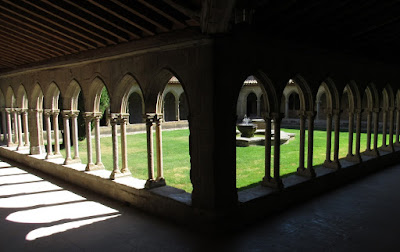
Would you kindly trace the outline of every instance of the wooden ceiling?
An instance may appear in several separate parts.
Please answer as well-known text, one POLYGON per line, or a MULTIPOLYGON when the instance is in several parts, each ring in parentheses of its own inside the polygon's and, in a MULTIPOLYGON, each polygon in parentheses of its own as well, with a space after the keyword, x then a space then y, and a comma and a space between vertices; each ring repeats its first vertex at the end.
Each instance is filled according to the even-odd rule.
POLYGON ((84 51, 117 44, 175 30, 199 25, 199 19, 196 8, 198 8, 197 1, 147 0, 37 0, 0 0, 0 71, 5 71, 17 68, 23 65, 30 64, 61 56, 78 53, 84 51))

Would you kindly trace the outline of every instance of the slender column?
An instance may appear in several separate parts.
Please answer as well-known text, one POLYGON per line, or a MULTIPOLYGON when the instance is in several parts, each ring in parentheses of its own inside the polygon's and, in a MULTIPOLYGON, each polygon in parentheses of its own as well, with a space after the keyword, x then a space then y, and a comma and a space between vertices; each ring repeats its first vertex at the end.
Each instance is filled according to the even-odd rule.
POLYGON ((257 104, 257 116, 260 117, 261 113, 261 102, 260 98, 257 98, 257 102, 256 100, 257 104))
POLYGON ((339 144, 340 138, 339 140, 340 132, 340 115, 341 111, 339 110, 335 110, 333 111, 334 123, 334 134, 335 132, 334 139, 334 157, 333 164, 334 162, 333 168, 338 169, 342 168, 339 160, 339 144))
POLYGON ((285 102, 285 118, 289 118, 289 102, 288 97, 286 97, 285 102))
POLYGON ((354 121, 354 115, 352 111, 349 111, 349 118, 348 131, 349 135, 348 140, 348 153, 346 158, 350 158, 350 160, 353 156, 353 131, 354 125, 353 127, 354 121))
POLYGON ((176 117, 176 121, 179 121, 180 119, 179 103, 179 98, 177 99, 175 99, 175 105, 176 117))
POLYGON ((30 141, 30 153, 33 154, 42 154, 46 152, 44 144, 43 133, 43 114, 42 116, 43 111, 42 109, 38 109, 34 108, 36 109, 30 109, 30 118, 32 125, 31 124, 30 141))
POLYGON ((332 115, 333 114, 330 113, 326 114, 326 131, 327 135, 326 148, 326 161, 325 159, 324 165, 330 164, 331 162, 331 141, 332 121, 332 115))
MULTIPOLYGON (((308 124, 308 140, 307 161, 307 168, 299 169, 297 171, 298 174, 304 176, 311 177, 315 177, 316 175, 313 166, 313 138, 314 124, 315 112, 313 111, 307 111, 306 113, 308 124)), ((304 160, 303 163, 304 165, 304 160)))
POLYGON ((368 109, 367 112, 367 144, 366 151, 367 153, 371 151, 371 132, 372 116, 372 110, 368 109))
POLYGON ((74 149, 74 160, 76 161, 80 161, 79 153, 78 138, 78 131, 77 116, 78 118, 79 111, 71 111, 72 127, 72 137, 74 149))
POLYGON ((304 168, 305 152, 305 115, 303 111, 299 113, 300 121, 300 141, 299 160, 299 166, 297 170, 300 173, 304 171, 305 167, 304 168))
POLYGON ((70 111, 64 111, 62 112, 64 123, 64 142, 66 153, 64 164, 68 164, 71 163, 72 160, 71 155, 70 134, 70 127, 69 123, 70 111))
POLYGON ((23 118, 24 134, 24 142, 25 142, 24 146, 29 146, 29 137, 28 120, 28 113, 26 109, 24 110, 23 110, 22 114, 23 118))
POLYGON ((389 149, 392 153, 394 150, 393 138, 394 134, 394 109, 395 108, 391 107, 389 109, 389 145, 389 149))
POLYGON ((6 110, 5 108, 7 120, 7 130, 8 134, 7 141, 7 146, 9 147, 13 144, 12 139, 12 125, 11 127, 12 122, 10 121, 12 121, 11 116, 11 109, 7 108, 6 110))
POLYGON ((8 135, 7 128, 6 124, 7 126, 6 112, 7 114, 6 109, 2 109, 2 125, 3 133, 3 137, 2 141, 5 143, 9 142, 8 141, 8 135))
POLYGON ((53 118, 53 122, 54 140, 55 144, 54 145, 54 155, 60 156, 61 155, 60 151, 59 134, 59 129, 58 120, 59 110, 53 110, 53 114, 52 112, 53 118))
POLYGON ((284 186, 280 177, 280 133, 281 125, 282 115, 277 113, 273 113, 272 115, 274 122, 274 173, 273 184, 274 182, 276 188, 280 189, 284 188, 282 187, 284 186))
POLYGON ((16 111, 17 125, 18 135, 17 133, 18 137, 18 145, 17 150, 20 150, 23 146, 22 129, 22 125, 21 110, 19 109, 17 110, 16 111))
POLYGON ((125 114, 127 115, 121 115, 120 118, 120 123, 121 139, 122 165, 121 172, 124 173, 130 173, 128 166, 127 144, 126 128, 129 114, 125 114))
POLYGON ((384 149, 387 145, 386 143, 387 129, 387 110, 383 109, 382 112, 383 113, 382 116, 382 146, 384 149))
MULTIPOLYGON (((13 113, 13 119, 14 135, 14 143, 17 143, 19 138, 18 133, 18 126, 17 111, 14 109, 12 113, 13 113)), ((18 144, 19 146, 19 143, 18 144)))
POLYGON ((148 179, 146 183, 146 188, 151 188, 151 185, 154 181, 154 166, 153 147, 153 126, 154 114, 147 114, 146 123, 147 143, 147 149, 148 169, 148 179))
POLYGON ((316 106, 317 104, 317 112, 316 119, 319 120, 321 118, 320 113, 320 111, 321 101, 317 101, 316 106))
POLYGON ((396 110, 396 127, 395 142, 396 145, 400 145, 399 141, 400 129, 400 111, 398 107, 396 110))
MULTIPOLYGON (((101 113, 97 113, 94 115, 95 133, 95 138, 96 156, 96 166, 101 167, 99 168, 104 168, 104 166, 101 159, 101 151, 100 132, 100 123, 101 113)), ((118 121, 117 119, 116 124, 118 121)))
POLYGON ((92 149, 91 124, 93 117, 93 113, 89 112, 85 112, 87 113, 84 113, 85 124, 87 148, 87 160, 88 158, 86 169, 84 170, 89 171, 94 170, 95 165, 93 162, 92 153, 92 149))
POLYGON ((51 115, 51 111, 46 110, 44 113, 45 118, 46 122, 47 136, 47 152, 46 159, 48 159, 52 156, 53 156, 52 146, 51 129, 51 119, 50 121, 51 115))
POLYGON ((265 121, 265 175, 262 182, 262 185, 267 186, 271 186, 272 179, 271 174, 271 119, 269 115, 266 115, 264 119, 265 121))
POLYGON ((378 145, 378 136, 379 118, 379 108, 377 108, 373 110, 373 111, 374 135, 373 153, 374 156, 379 156, 378 145))
POLYGON ((163 162, 162 143, 162 119, 162 115, 158 114, 155 118, 156 130, 156 144, 157 164, 157 179, 156 179, 158 183, 165 183, 165 180, 163 176, 163 162))
POLYGON ((360 152, 361 138, 361 116, 362 110, 360 109, 358 109, 355 111, 356 115, 356 144, 355 155, 355 159, 357 162, 361 162, 362 161, 360 152))
POLYGON ((112 116, 111 120, 112 134, 112 138, 113 156, 113 170, 110 176, 110 179, 114 179, 121 173, 118 166, 118 155, 119 157, 118 149, 118 145, 117 128, 118 118, 112 116))

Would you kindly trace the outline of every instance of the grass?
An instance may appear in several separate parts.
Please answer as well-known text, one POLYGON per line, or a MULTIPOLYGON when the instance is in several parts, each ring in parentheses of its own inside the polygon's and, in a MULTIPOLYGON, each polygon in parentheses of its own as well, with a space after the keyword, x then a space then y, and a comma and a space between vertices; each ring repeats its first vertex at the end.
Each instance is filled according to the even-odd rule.
MULTIPOLYGON (((182 189, 188 192, 192 192, 192 185, 190 181, 190 161, 188 141, 189 130, 185 130, 163 131, 162 135, 163 139, 163 154, 164 176, 168 185, 182 189)), ((237 154, 236 155, 237 188, 244 188, 250 185, 259 183, 264 176, 265 171, 264 164, 265 148, 262 146, 251 146, 249 147, 236 147, 237 154)), ((128 153, 128 165, 133 176, 140 179, 147 179, 147 155, 146 134, 140 132, 139 134, 127 135, 128 153)), ((295 172, 299 164, 299 130, 291 129, 281 129, 287 132, 295 133, 296 137, 287 144, 281 145, 281 150, 280 171, 282 176, 295 172)), ((324 163, 326 152, 326 131, 314 131, 313 166, 324 163)), ((107 170, 112 170, 113 166, 111 137, 101 137, 101 143, 102 161, 107 170)), ((339 157, 345 157, 347 154, 348 140, 348 132, 340 132, 340 140, 339 157)), ((82 163, 87 163, 87 153, 86 140, 79 142, 79 153, 82 163)), ((361 151, 365 150, 366 146, 366 134, 361 134, 361 151)), ((96 162, 94 139, 92 139, 92 145, 93 161, 96 162)), ((306 135, 305 158, 305 164, 307 161, 307 133, 306 135)), ((333 154, 334 134, 332 132, 332 154, 331 158, 333 158, 333 154)), ((378 135, 378 147, 382 141, 382 135, 378 135)), ((272 157, 271 163, 273 164, 273 147, 271 147, 272 157)), ((355 133, 353 137, 354 141, 353 152, 355 149, 355 133)), ((61 150, 64 157, 65 157, 65 150, 61 150)), ((119 152, 120 150, 120 138, 119 140, 119 152)), ((118 166, 121 167, 121 159, 118 166)), ((155 162, 155 173, 156 171, 156 160, 155 162)))

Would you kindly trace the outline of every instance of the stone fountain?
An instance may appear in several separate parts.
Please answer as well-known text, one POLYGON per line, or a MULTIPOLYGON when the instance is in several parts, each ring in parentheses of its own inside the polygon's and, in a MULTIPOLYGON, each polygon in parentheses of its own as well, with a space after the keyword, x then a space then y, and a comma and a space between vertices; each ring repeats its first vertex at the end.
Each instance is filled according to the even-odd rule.
POLYGON ((257 126, 256 125, 252 123, 251 119, 249 118, 245 115, 244 118, 240 124, 237 124, 237 127, 241 134, 241 137, 249 138, 254 137, 254 134, 257 128, 257 126))

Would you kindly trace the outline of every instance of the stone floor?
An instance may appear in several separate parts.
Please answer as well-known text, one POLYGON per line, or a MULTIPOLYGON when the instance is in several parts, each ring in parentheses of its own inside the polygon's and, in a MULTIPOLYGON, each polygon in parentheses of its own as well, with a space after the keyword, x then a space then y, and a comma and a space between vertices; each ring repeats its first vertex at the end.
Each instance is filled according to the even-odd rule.
POLYGON ((208 232, 196 232, 195 228, 176 225, 141 212, 133 208, 99 196, 27 168, 11 166, 4 162, 0 162, 0 251, 186 251, 399 251, 400 240, 397 236, 400 229, 400 182, 400 165, 394 166, 318 197, 245 228, 218 233, 208 232))

